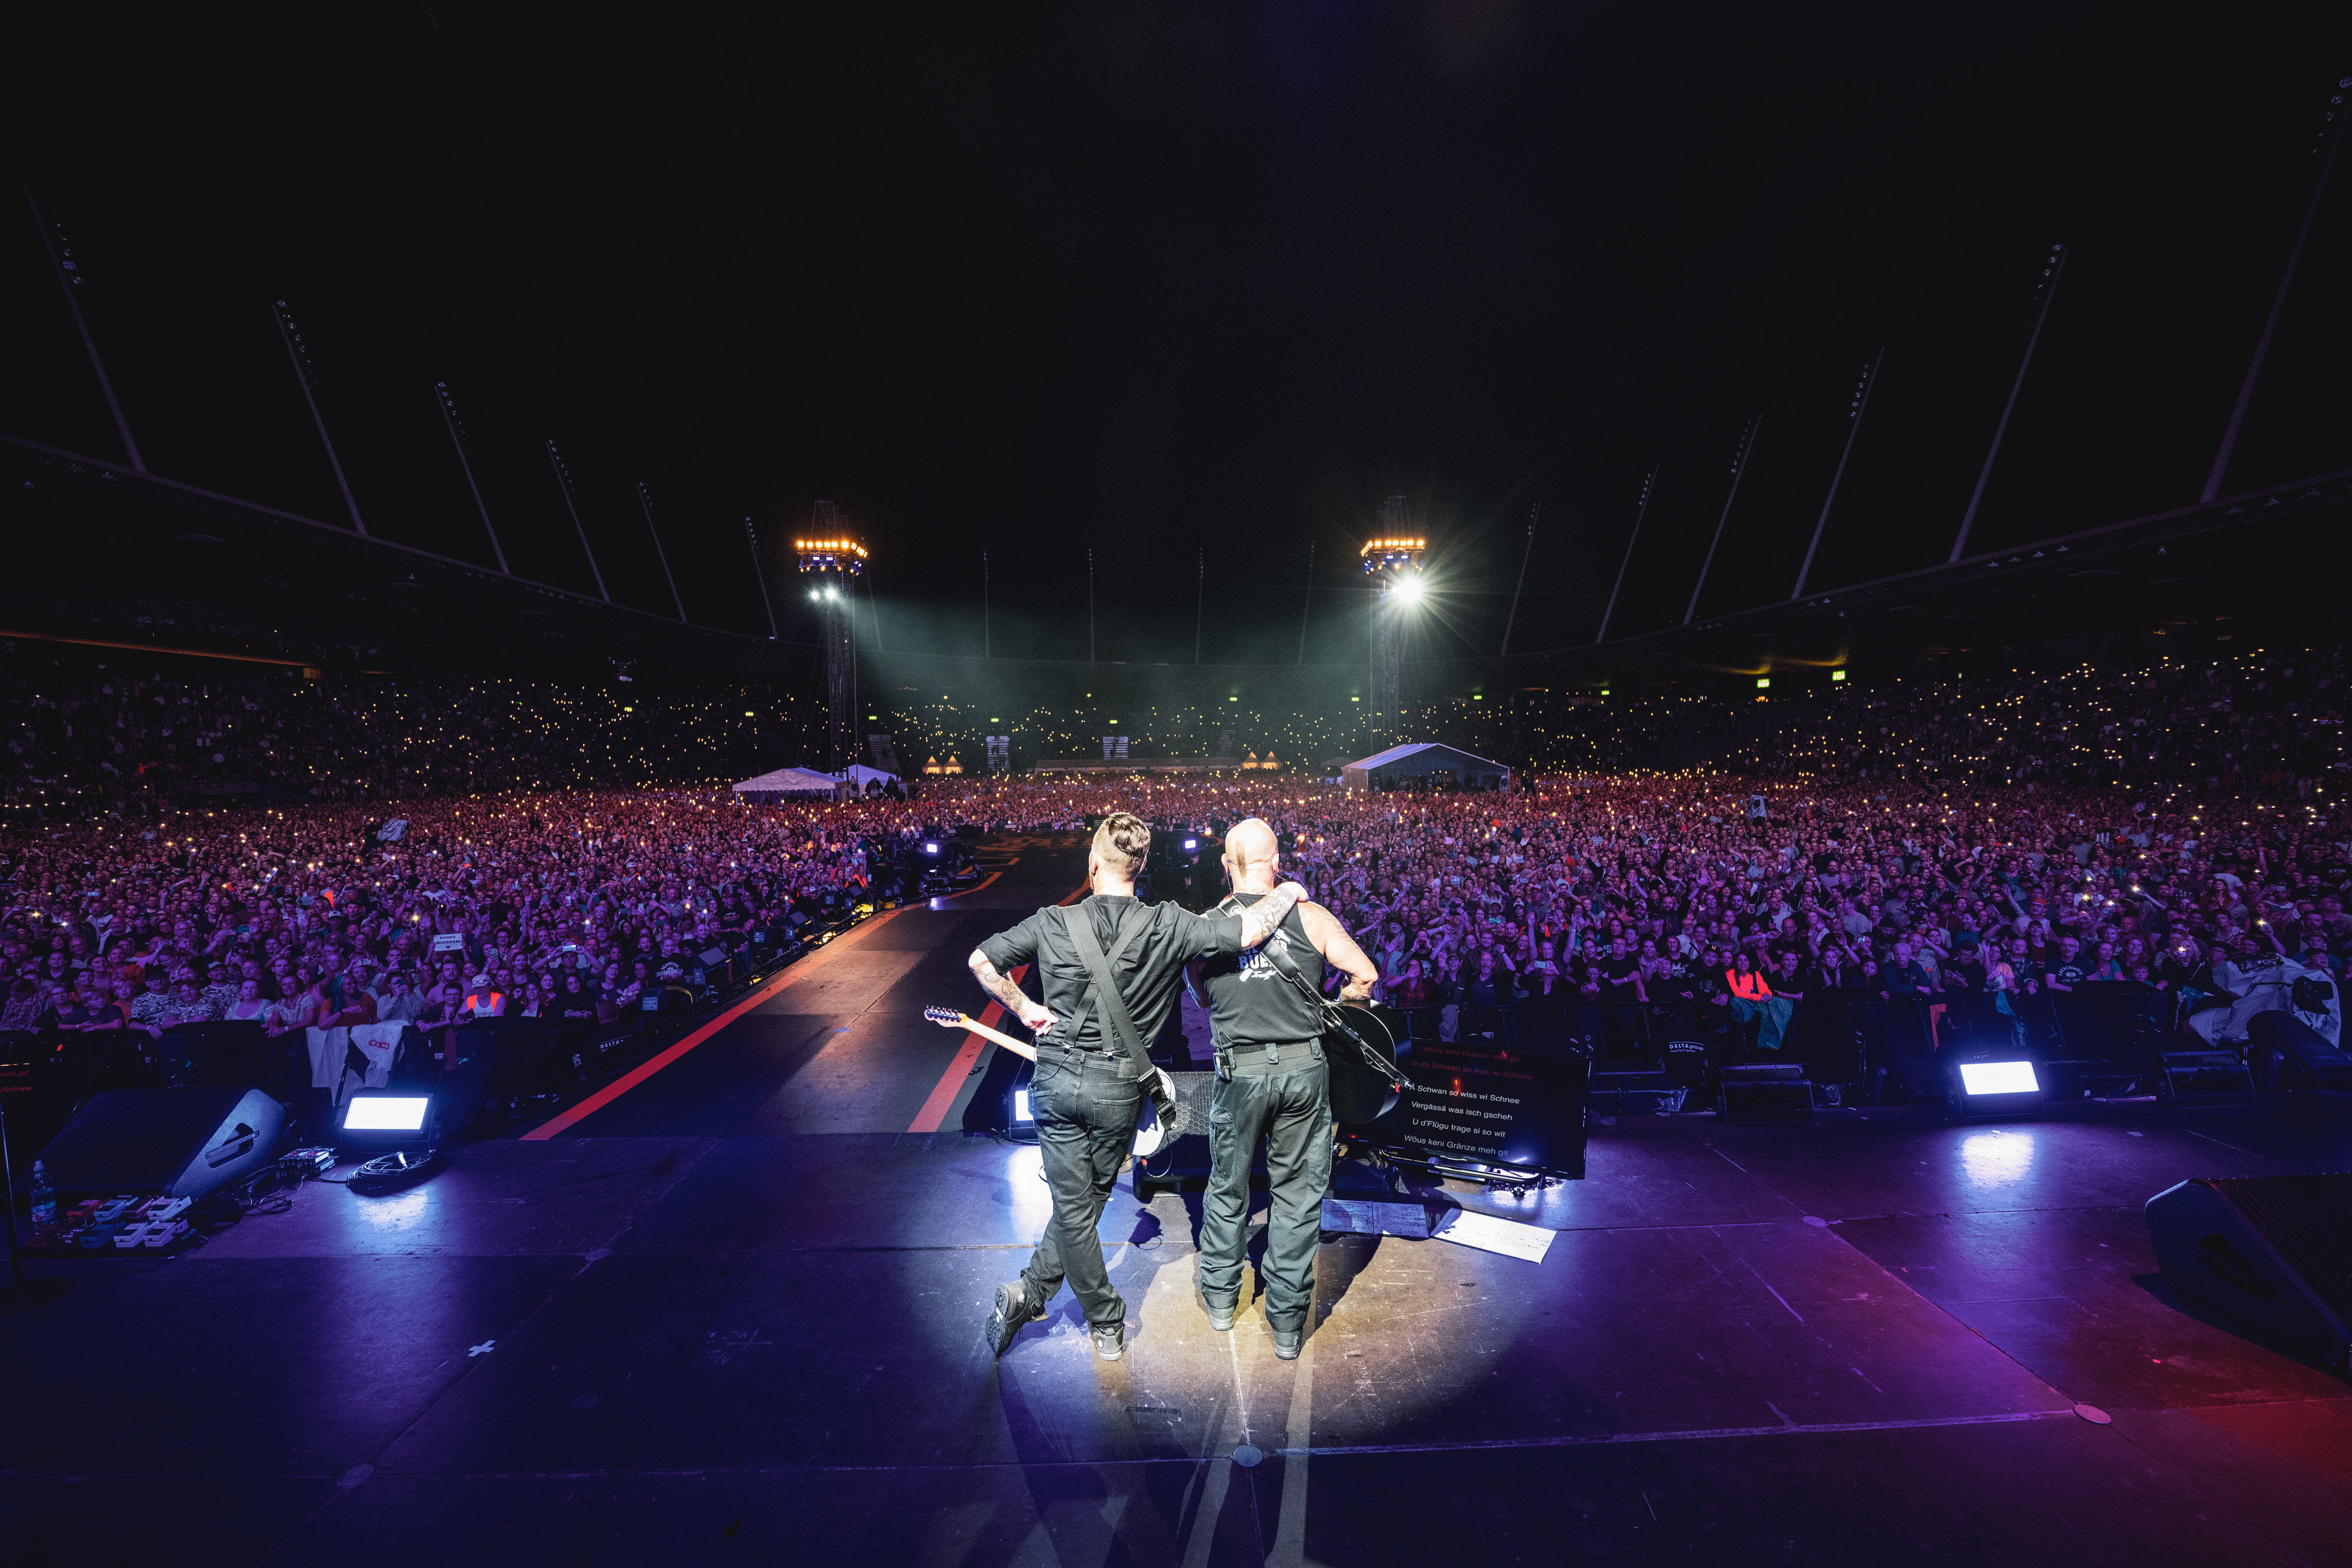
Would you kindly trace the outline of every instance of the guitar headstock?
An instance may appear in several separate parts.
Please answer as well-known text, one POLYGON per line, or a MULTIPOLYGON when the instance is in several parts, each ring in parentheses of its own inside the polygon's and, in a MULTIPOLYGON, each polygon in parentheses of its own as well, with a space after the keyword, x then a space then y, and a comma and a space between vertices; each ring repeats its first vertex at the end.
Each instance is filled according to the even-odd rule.
POLYGON ((967 1021, 963 1014, 954 1008, 940 1006, 927 1006, 922 1010, 924 1019, 943 1027, 956 1027, 963 1025, 967 1021))

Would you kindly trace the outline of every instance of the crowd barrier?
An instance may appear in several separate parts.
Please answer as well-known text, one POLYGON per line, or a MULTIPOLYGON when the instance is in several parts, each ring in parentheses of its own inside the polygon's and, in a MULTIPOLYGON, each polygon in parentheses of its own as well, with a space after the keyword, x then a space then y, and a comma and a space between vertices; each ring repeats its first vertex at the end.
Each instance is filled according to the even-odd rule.
POLYGON ((2042 1064, 2054 1099, 2116 1092, 2161 1073, 2163 1052, 2180 1045, 2171 995, 2135 982, 2104 982, 2014 998, 2014 1012, 2004 1012, 1989 993, 1889 998, 1875 992, 1813 991, 1796 1003, 1778 1050, 1760 1049, 1759 1020, 1738 1019, 1729 1008, 1679 1002, 1589 1004, 1530 997, 1500 1003, 1401 1009, 1415 1042, 1465 1039, 1537 1053, 1575 1052, 1591 1061, 1597 1101, 1619 1089, 1680 1104, 1679 1095, 1713 1089, 1726 1070, 1771 1063, 1796 1064, 1816 1084, 1860 1086, 1874 1103, 1890 1096, 1932 1102, 1946 1097, 1944 1058, 1955 1049, 2011 1048, 2042 1064))
POLYGON ((111 1089, 256 1087, 284 1105, 308 1138, 329 1137, 337 1106, 356 1088, 417 1089, 443 1099, 453 1114, 440 1124, 449 1134, 493 1134, 562 1101, 664 1046, 785 965, 866 917, 860 915, 749 933, 743 944, 698 952, 687 980, 665 984, 607 1021, 503 1017, 425 1030, 402 1022, 270 1033, 257 1021, 214 1020, 173 1026, 157 1038, 142 1030, 0 1032, 0 1095, 4 1093, 11 1164, 20 1184, 39 1153, 94 1094, 111 1089))

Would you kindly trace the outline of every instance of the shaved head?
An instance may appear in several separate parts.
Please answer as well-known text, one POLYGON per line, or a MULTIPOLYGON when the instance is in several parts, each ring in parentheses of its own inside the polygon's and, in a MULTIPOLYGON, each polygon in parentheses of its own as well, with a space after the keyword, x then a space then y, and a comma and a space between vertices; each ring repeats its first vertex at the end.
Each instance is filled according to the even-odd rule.
POLYGON ((1278 865, 1278 846, 1275 831, 1264 821, 1253 818, 1243 821, 1229 831, 1224 839, 1224 859, 1236 890, 1247 892, 1271 891, 1276 883, 1278 865))

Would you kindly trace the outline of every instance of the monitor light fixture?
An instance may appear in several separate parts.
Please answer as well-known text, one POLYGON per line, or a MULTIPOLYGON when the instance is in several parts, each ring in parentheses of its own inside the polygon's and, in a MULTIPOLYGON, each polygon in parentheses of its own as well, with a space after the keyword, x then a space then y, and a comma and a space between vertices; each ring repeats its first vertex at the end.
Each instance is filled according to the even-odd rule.
POLYGON ((1958 1067, 1964 1092, 1971 1097, 2001 1094, 2028 1094, 2041 1092, 2041 1087, 2032 1061, 2020 1061, 1963 1062, 1958 1067))
POLYGON ((431 1102, 428 1096, 355 1096, 347 1103, 342 1125, 346 1132, 391 1133, 419 1133, 424 1129, 431 1102))

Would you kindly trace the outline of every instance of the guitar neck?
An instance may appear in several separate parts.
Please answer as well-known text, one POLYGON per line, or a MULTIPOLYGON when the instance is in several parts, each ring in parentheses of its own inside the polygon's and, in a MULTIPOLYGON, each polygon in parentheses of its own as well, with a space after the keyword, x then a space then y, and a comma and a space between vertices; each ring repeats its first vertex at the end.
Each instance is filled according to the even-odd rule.
POLYGON ((1034 1046, 965 1016, 960 1016, 960 1024, 971 1032, 987 1039, 1034 1062, 1038 1059, 1034 1046))

